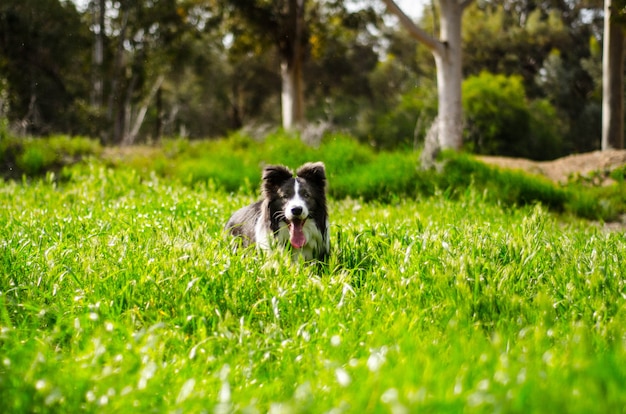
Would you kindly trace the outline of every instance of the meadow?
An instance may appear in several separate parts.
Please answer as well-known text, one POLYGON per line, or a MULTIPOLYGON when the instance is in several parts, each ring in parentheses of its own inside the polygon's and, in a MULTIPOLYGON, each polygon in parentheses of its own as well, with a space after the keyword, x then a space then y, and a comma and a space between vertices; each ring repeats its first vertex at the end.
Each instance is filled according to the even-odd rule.
MULTIPOLYGON (((77 412, 274 413, 356 412, 585 413, 625 412, 626 402, 626 264, 626 235, 561 212, 573 201, 564 190, 538 184, 535 192, 559 203, 555 206, 532 198, 526 204, 492 197, 497 187, 481 186, 481 170, 462 188, 418 182, 420 191, 378 186, 376 179, 348 181, 341 173, 330 174, 331 256, 326 264, 293 263, 280 251, 264 257, 254 250, 233 252, 221 229, 233 210, 257 198, 258 163, 224 152, 212 161, 193 154, 174 160, 171 153, 180 153, 180 142, 158 156, 121 163, 93 160, 42 177, 0 181, 0 360, 0 410, 17 413, 77 412), (212 179, 210 171, 217 162, 230 162, 233 187, 212 179)), ((391 155, 374 155, 359 149, 362 159, 352 165, 364 172, 367 162, 378 163, 384 173, 404 166, 391 155)), ((342 147, 312 154, 332 167, 342 147)), ((524 179, 489 170, 489 183, 524 179)), ((286 161, 293 168, 311 154, 304 152, 286 161)))

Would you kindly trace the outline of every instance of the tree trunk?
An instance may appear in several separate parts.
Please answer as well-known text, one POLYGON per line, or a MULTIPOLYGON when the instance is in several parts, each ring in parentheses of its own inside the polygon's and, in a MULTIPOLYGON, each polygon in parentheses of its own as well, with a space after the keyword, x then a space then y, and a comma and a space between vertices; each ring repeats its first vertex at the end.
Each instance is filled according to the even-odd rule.
POLYGON ((624 30, 620 24, 614 21, 612 6, 613 0, 605 0, 603 59, 603 92, 602 115, 602 137, 601 146, 602 150, 617 149, 624 149, 624 87, 623 83, 624 75, 624 30))
POLYGON ((303 80, 301 66, 301 62, 295 61, 290 62, 284 61, 281 64, 282 89, 281 94, 282 120, 283 128, 287 130, 298 126, 304 123, 304 101, 303 80))
POLYGON ((124 69, 127 67, 124 61, 125 51, 123 46, 126 39, 129 16, 128 10, 124 10, 122 16, 122 24, 120 32, 118 36, 118 44, 112 72, 111 81, 107 107, 107 120, 113 124, 111 135, 106 133, 105 143, 112 144, 110 143, 118 144, 121 142, 124 131, 124 111, 121 106, 123 93, 121 89, 122 81, 124 77, 124 69))
POLYGON ((93 0, 90 5, 93 14, 94 32, 94 47, 92 57, 92 62, 93 66, 92 73, 92 80, 91 105, 98 108, 101 108, 103 104, 103 81, 104 31, 105 13, 106 11, 105 0, 93 0))
MULTIPOLYGON (((145 118, 149 104, 150 104, 154 97, 160 89, 164 79, 164 75, 159 75, 150 91, 148 95, 142 103, 136 114, 132 127, 128 133, 124 137, 122 145, 127 146, 134 144, 137 136, 145 118)), ((132 114, 130 106, 130 99, 127 104, 128 108, 128 123, 130 123, 130 119, 132 114)))
POLYGON ((281 56, 281 67, 282 89, 281 95, 282 117, 283 128, 288 130, 301 125, 305 122, 304 109, 304 86, 302 68, 303 55, 302 50, 304 19, 304 0, 289 0, 288 3, 287 24, 287 28, 280 52, 281 56))
POLYGON ((162 137, 163 123, 163 112, 162 91, 162 87, 159 87, 156 96, 156 111, 157 117, 156 115, 155 134, 155 141, 160 142, 162 137))
POLYGON ((443 51, 434 54, 437 69, 439 140, 442 149, 461 150, 463 142, 463 118, 461 94, 462 74, 461 24, 463 10, 456 0, 440 0, 441 11, 440 16, 440 23, 441 27, 440 40, 444 46, 443 51))
POLYGON ((123 145, 128 145, 131 131, 132 105, 132 97, 134 93, 135 87, 138 81, 138 77, 136 74, 132 74, 131 78, 128 84, 123 105, 119 109, 120 114, 119 118, 120 124, 115 129, 120 132, 119 137, 116 137, 116 143, 123 145))
MULTIPOLYGON (((432 130, 437 132, 439 146, 443 149, 461 150, 463 144, 462 127, 463 120, 461 94, 462 70, 461 28, 463 10, 474 0, 440 0, 440 40, 436 39, 417 26, 413 22, 397 5, 393 0, 383 0, 390 12, 397 16, 403 26, 408 30, 409 34, 430 49, 435 59, 437 70, 438 106, 437 127, 432 130)), ((432 154, 438 152, 433 149, 432 154)))

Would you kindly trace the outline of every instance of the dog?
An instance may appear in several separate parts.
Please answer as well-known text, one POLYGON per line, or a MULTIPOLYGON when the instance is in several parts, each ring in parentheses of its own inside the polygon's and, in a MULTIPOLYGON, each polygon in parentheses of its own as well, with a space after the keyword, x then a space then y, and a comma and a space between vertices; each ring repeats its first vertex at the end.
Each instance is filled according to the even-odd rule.
POLYGON ((326 198, 326 174, 323 162, 305 163, 294 173, 285 166, 277 165, 266 166, 263 170, 261 187, 262 199, 238 210, 231 216, 226 225, 226 230, 233 236, 241 238, 241 244, 245 247, 254 244, 263 251, 272 251, 276 246, 291 248, 294 259, 299 256, 308 261, 313 260, 324 261, 330 252, 328 212, 326 198))

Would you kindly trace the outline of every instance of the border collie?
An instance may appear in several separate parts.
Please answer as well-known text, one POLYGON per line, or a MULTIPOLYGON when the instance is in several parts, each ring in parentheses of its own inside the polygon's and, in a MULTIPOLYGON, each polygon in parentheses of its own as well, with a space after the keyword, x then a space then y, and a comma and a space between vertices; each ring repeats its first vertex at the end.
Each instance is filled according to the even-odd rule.
POLYGON ((244 247, 255 243, 261 250, 270 251, 276 246, 291 246, 294 258, 300 256, 306 260, 324 260, 329 252, 329 226, 326 199, 326 180, 325 165, 321 162, 303 164, 295 173, 283 166, 266 166, 263 171, 261 188, 262 199, 235 212, 227 222, 226 229, 231 234, 242 239, 241 243, 244 247))

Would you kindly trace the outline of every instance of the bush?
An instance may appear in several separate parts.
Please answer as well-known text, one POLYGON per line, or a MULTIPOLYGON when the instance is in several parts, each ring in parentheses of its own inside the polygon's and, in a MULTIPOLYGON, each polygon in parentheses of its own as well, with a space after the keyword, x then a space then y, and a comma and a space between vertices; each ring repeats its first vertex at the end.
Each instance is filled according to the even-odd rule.
POLYGON ((477 76, 470 77, 463 82, 463 105, 466 122, 465 137, 467 148, 472 152, 479 154, 521 157, 539 160, 555 158, 563 154, 563 145, 560 137, 556 112, 549 102, 542 100, 528 103, 521 77, 498 75, 483 72, 477 76))
MULTIPOLYGON (((311 148, 301 143, 297 136, 279 131, 259 142, 239 133, 228 139, 205 141, 167 141, 161 146, 134 148, 130 151, 108 152, 106 163, 114 168, 134 170, 141 178, 155 175, 176 180, 190 186, 205 185, 231 192, 242 191, 249 194, 259 194, 262 167, 269 164, 283 164, 293 169, 308 161, 322 161, 326 163, 330 196, 336 199, 357 198, 365 201, 396 202, 404 198, 428 197, 440 191, 452 199, 461 199, 469 194, 479 195, 487 201, 512 206, 540 203, 555 211, 571 212, 581 217, 608 220, 626 210, 626 186, 619 182, 613 186, 591 187, 575 183, 561 188, 545 178, 489 166, 466 154, 445 151, 441 156, 443 171, 418 169, 418 153, 411 151, 374 151, 371 146, 360 144, 352 137, 342 134, 327 134, 319 148, 311 148)), ((60 136, 49 139, 22 139, 0 140, 0 156, 5 160, 14 160, 15 170, 32 176, 70 164, 70 157, 76 160, 89 154, 98 154, 101 148, 93 141, 60 136)), ((80 177, 80 167, 67 170, 67 177, 80 177)))
POLYGON ((508 205, 520 205, 540 203, 554 210, 563 211, 570 196, 569 191, 557 186, 546 178, 530 175, 522 172, 497 168, 483 163, 466 154, 445 153, 444 156, 447 160, 441 178, 441 186, 452 194, 457 195, 472 186, 483 192, 488 200, 499 202, 508 205))
POLYGON ((57 159, 70 158, 76 160, 92 155, 96 156, 101 153, 102 149, 98 141, 85 137, 79 136, 57 135, 44 139, 43 145, 48 146, 55 152, 57 159))
POLYGON ((573 182, 568 187, 571 191, 571 196, 567 204, 567 210, 580 217, 595 220, 613 220, 617 218, 626 211, 626 186, 623 182, 610 185, 597 185, 580 182, 573 182))
POLYGON ((428 172, 419 170, 417 166, 417 159, 415 153, 383 152, 373 157, 369 162, 356 165, 352 167, 333 172, 333 176, 330 182, 330 194, 335 198, 357 197, 367 201, 375 200, 385 202, 404 197, 412 197, 422 193, 420 186, 426 183, 434 184, 431 180, 423 180, 420 176, 429 174, 428 172))
POLYGON ((375 156, 373 149, 369 146, 358 143, 353 137, 347 135, 337 134, 333 134, 325 137, 322 145, 319 149, 318 154, 328 165, 331 170, 346 172, 358 167, 360 165, 370 163, 375 156))
POLYGON ((35 145, 27 145, 17 159, 16 162, 17 167, 27 175, 32 176, 42 174, 46 169, 50 169, 52 165, 57 161, 54 153, 49 146, 47 147, 35 145))
POLYGON ((99 155, 102 150, 98 142, 84 137, 54 136, 47 138, 20 138, 7 135, 0 138, 0 157, 3 161, 3 166, 0 173, 7 177, 18 177, 24 174, 31 177, 45 174, 47 171, 60 169, 64 166, 78 162, 85 157, 99 155))
POLYGON ((416 87, 401 95, 395 105, 390 108, 386 106, 368 111, 357 127, 357 134, 360 140, 371 144, 381 149, 408 148, 415 146, 414 144, 423 142, 426 133, 436 115, 436 91, 430 88, 416 87))

